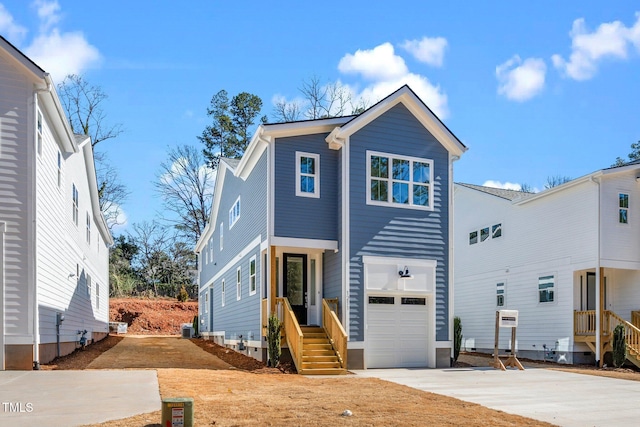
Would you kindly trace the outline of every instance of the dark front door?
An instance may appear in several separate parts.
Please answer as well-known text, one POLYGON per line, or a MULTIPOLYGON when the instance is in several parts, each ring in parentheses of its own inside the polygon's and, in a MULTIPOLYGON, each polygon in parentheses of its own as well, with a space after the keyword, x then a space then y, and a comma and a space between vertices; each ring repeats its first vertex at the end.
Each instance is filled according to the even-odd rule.
POLYGON ((596 277, 595 273, 588 272, 586 276, 587 278, 587 310, 596 310, 596 277))
POLYGON ((303 325, 307 325, 307 256, 303 254, 284 254, 284 273, 283 286, 284 296, 287 297, 294 313, 296 316, 299 324, 303 325))

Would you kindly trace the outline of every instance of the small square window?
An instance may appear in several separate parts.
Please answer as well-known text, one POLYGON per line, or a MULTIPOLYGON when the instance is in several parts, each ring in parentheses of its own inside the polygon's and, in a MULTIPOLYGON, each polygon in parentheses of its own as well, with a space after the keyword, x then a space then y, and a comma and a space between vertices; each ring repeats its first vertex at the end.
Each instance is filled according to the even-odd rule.
POLYGON ((489 236, 489 227, 487 227, 480 230, 480 238, 481 242, 484 242, 489 236))
POLYGON ((501 237, 502 233, 502 231, 501 224, 496 224, 492 226, 492 238, 497 238, 501 237))
POLYGON ((470 245, 478 243, 478 232, 476 231, 474 231, 469 233, 469 243, 470 245))

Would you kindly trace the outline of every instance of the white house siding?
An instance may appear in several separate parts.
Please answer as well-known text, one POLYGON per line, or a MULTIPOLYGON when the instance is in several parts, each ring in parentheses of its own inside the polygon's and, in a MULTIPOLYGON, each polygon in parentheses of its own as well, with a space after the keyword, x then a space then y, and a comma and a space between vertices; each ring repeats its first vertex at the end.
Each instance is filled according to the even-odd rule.
MULTIPOLYGON (((455 186, 455 265, 455 314, 461 317, 463 329, 463 347, 480 351, 492 350, 494 343, 496 300, 496 283, 505 282, 505 309, 519 310, 520 316, 517 332, 518 352, 541 358, 543 343, 564 352, 573 350, 574 275, 574 271, 595 267, 597 254, 597 214, 598 192, 596 183, 586 182, 560 192, 520 204, 459 185, 455 186), (538 277, 552 275, 555 279, 555 301, 551 303, 538 303, 538 277), (469 232, 502 223, 502 237, 469 245, 469 232)), ((507 349, 511 337, 506 330, 501 333, 500 349, 507 349)), ((567 358, 571 361, 571 354, 564 354, 567 358)))
POLYGON ((74 342, 79 338, 78 331, 87 329, 87 338, 91 339, 93 333, 108 333, 108 249, 96 223, 92 207, 84 153, 89 147, 80 148, 80 152, 68 155, 63 152, 61 181, 58 187, 58 169, 57 158, 59 147, 50 131, 45 118, 43 149, 42 155, 37 158, 37 226, 36 244, 38 255, 37 271, 39 318, 41 344, 56 343, 56 312, 64 313, 65 319, 60 329, 60 342, 74 342), (74 183, 78 191, 78 224, 73 223, 72 204, 72 187, 74 183), (91 219, 90 243, 86 237, 86 223, 87 211, 91 219), (86 284, 90 275, 90 289, 86 284))
POLYGON ((29 252, 31 232, 29 217, 32 207, 31 201, 28 197, 30 186, 29 156, 33 154, 34 148, 30 145, 33 141, 33 129, 29 129, 29 121, 32 116, 33 103, 31 98, 33 84, 19 70, 16 64, 6 52, 0 49, 0 221, 6 222, 4 264, 5 286, 4 314, 5 326, 5 345, 16 345, 31 344, 33 340, 31 334, 32 314, 29 310, 30 293, 27 285, 30 280, 31 257, 29 252))

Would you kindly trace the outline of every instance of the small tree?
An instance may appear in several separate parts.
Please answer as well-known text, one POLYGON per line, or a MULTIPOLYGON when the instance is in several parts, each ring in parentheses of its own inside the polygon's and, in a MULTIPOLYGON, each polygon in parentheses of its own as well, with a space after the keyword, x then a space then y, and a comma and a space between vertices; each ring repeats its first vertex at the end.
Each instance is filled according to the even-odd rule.
POLYGON ((616 368, 620 367, 625 363, 626 359, 626 348, 625 329, 623 325, 619 324, 613 331, 613 363, 616 368))
POLYGON ((280 321, 276 315, 272 314, 268 320, 267 338, 268 344, 268 348, 269 366, 274 367, 278 365, 281 353, 281 325, 280 321))
POLYGON ((189 298, 189 295, 183 284, 178 294, 177 299, 181 302, 187 302, 189 298))
POLYGON ((461 319, 457 315, 454 319, 454 363, 456 362, 459 356, 460 351, 462 342, 462 330, 461 319))
MULTIPOLYGON (((192 324, 194 332, 194 336, 197 337, 199 336, 199 327, 198 316, 196 315, 195 314, 193 320, 192 324)), ((183 288, 184 290, 184 287, 183 288)))

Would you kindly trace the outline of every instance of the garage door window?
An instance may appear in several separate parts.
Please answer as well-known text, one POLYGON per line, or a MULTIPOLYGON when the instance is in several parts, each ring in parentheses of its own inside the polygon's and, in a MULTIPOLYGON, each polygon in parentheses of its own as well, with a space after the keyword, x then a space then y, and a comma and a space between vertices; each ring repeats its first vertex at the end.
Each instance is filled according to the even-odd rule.
POLYGON ((406 297, 402 297, 401 300, 401 304, 404 305, 426 305, 426 298, 406 297))
POLYGON ((391 304, 391 305, 395 303, 395 298, 393 297, 373 296, 369 296, 369 304, 391 304))

